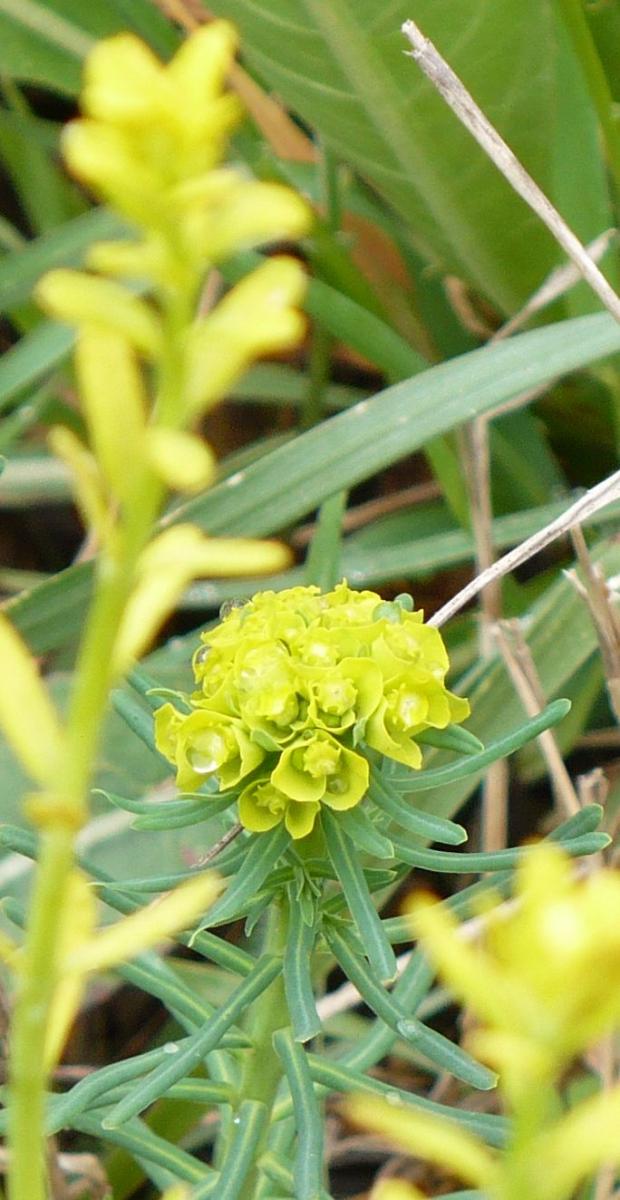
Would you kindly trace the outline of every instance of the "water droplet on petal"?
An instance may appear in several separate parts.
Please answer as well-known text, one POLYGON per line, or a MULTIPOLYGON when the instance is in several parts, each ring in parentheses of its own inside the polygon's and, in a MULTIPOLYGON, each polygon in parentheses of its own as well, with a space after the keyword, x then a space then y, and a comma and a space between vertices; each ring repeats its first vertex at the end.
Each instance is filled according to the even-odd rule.
POLYGON ((248 602, 248 600, 244 598, 232 598, 224 601, 220 607, 219 612, 219 616, 222 621, 229 616, 232 611, 238 608, 243 608, 248 602))

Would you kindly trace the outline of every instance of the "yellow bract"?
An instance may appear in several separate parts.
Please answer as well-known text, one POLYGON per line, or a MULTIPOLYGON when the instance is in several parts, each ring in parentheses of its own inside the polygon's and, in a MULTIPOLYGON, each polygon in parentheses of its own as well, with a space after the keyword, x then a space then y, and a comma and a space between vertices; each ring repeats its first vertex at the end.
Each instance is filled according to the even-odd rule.
POLYGON ((138 563, 136 583, 126 609, 116 641, 114 653, 115 670, 120 674, 147 648, 162 622, 175 605, 190 582, 195 578, 282 570, 289 565, 289 551, 279 543, 249 539, 210 539, 192 525, 178 525, 157 536, 143 553, 138 563))
POLYGON ((60 722, 48 693, 38 673, 36 663, 25 644, 7 619, 0 613, 0 659, 2 666, 0 673, 0 727, 21 764, 32 778, 43 784, 53 781, 60 762, 63 740, 60 722))
POLYGON ((46 1050, 47 1069, 51 1069, 59 1058, 68 1033, 78 1011, 83 994, 87 975, 93 971, 110 969, 149 949, 195 922, 216 899, 222 884, 214 873, 203 874, 184 883, 146 907, 99 931, 95 929, 96 907, 93 887, 81 871, 74 869, 67 882, 62 924, 53 968, 57 982, 51 1009, 46 1050))

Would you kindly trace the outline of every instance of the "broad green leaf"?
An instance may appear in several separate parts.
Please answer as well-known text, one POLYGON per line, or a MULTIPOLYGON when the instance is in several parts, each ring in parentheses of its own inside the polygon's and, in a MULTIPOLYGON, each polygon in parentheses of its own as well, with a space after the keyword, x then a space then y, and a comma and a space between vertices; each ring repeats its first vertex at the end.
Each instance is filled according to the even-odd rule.
MULTIPOLYGON (((586 82, 583 66, 577 59, 561 16, 558 22, 558 51, 555 62, 556 80, 556 131, 551 143, 554 199, 562 215, 583 242, 587 243, 617 223, 608 187, 606 166, 602 151, 599 125, 586 82), (578 145, 579 152, 576 158, 575 149, 578 145)), ((597 308, 596 299, 586 284, 582 283, 567 292, 564 302, 567 312, 573 317, 597 308)), ((619 281, 617 251, 605 256, 602 264, 606 275, 617 290, 619 281)), ((562 7, 560 3, 557 9, 561 15, 562 7)))
MULTIPOLYGON (((205 495, 177 508, 167 520, 192 520, 212 534, 264 536, 275 532, 309 512, 333 491, 335 479, 341 488, 349 487, 420 448, 428 440, 530 388, 620 349, 620 329, 611 317, 605 314, 588 316, 520 335, 509 342, 478 350, 424 372, 328 420, 232 476, 205 495)), ((7 604, 7 611, 31 646, 40 653, 73 640, 90 587, 91 567, 85 564, 72 568, 7 604)))
POLYGON ((17 90, 15 96, 9 96, 15 107, 14 111, 0 109, 0 160, 10 179, 22 210, 34 234, 43 234, 61 225, 84 207, 84 202, 57 162, 58 146, 58 132, 52 144, 41 122, 30 114, 17 90))
MULTIPOLYGON (((444 268, 475 283, 504 310, 511 310, 538 286, 558 256, 550 237, 516 196, 409 59, 399 26, 412 14, 408 0, 378 6, 375 0, 280 0, 277 6, 252 0, 213 0, 210 9, 237 22, 250 64, 307 123, 318 130, 336 156, 349 163, 384 196, 405 221, 416 246, 444 268)), ((555 55, 556 30, 551 0, 452 0, 448 6, 432 0, 417 0, 414 15, 423 30, 436 44, 541 186, 549 186, 549 146, 553 128, 554 83, 548 60, 555 55)))
POLYGON ((27 300, 36 282, 44 272, 58 266, 77 266, 82 263, 85 253, 93 242, 122 236, 123 228, 118 218, 104 208, 96 208, 78 216, 27 244, 17 252, 5 257, 0 264, 0 311, 5 312, 27 300))
POLYGON ((425 445, 430 440, 489 410, 508 399, 550 379, 620 349, 620 330, 612 317, 604 314, 575 319, 528 333, 436 366, 388 389, 311 430, 200 497, 176 509, 175 519, 194 520, 212 532, 249 533, 260 536, 307 513, 333 491, 334 480, 348 488, 425 445))

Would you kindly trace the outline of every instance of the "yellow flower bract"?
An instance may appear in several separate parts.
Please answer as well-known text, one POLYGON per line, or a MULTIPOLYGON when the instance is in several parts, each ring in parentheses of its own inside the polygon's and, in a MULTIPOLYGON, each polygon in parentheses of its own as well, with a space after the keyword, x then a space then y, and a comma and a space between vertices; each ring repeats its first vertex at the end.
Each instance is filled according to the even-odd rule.
POLYGON ((176 767, 178 787, 193 792, 212 776, 221 788, 240 787, 239 812, 241 823, 252 832, 265 832, 283 821, 294 839, 310 834, 322 805, 340 812, 359 804, 368 787, 369 767, 363 745, 417 769, 421 764, 421 751, 415 737, 428 727, 443 728, 468 716, 468 702, 449 693, 444 683, 449 660, 439 631, 424 624, 422 613, 410 611, 405 596, 386 604, 374 591, 355 592, 344 582, 325 595, 316 586, 260 593, 247 603, 232 609, 215 629, 206 633, 193 661, 198 688, 188 699, 192 712, 184 715, 168 702, 156 714, 157 746, 176 767))

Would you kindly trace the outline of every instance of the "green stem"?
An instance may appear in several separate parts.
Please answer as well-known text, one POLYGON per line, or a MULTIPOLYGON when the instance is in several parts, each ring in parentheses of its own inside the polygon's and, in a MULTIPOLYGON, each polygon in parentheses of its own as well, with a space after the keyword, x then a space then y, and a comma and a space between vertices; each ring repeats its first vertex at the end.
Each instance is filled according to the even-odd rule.
MULTIPOLYGON (((256 1100, 265 1104, 271 1113, 282 1076, 282 1066, 273 1046, 273 1033, 288 1025, 290 1020, 285 995, 283 974, 280 974, 254 1004, 244 1027, 254 1043, 252 1049, 246 1052, 239 1091, 242 1100, 256 1100)), ((274 905, 267 916, 262 949, 263 953, 281 953, 285 944, 287 917, 285 908, 274 905)), ((246 1182, 243 1200, 256 1200, 260 1186, 259 1171, 255 1165, 246 1182)), ((256 1148, 255 1164, 265 1149, 266 1133, 256 1148)))
POLYGON ((74 862, 74 836, 86 817, 88 788, 110 685, 113 679, 112 654, 120 621, 134 584, 135 564, 148 539, 164 493, 157 479, 146 468, 136 481, 135 503, 120 530, 114 553, 103 554, 98 573, 98 585, 80 650, 66 731, 64 757, 51 795, 31 904, 31 916, 25 942, 21 980, 14 1009, 9 1067, 12 1090, 10 1132, 11 1166, 8 1200, 45 1200, 47 1193, 43 1140, 45 1093, 48 1076, 45 1055, 51 1011, 58 980, 58 954, 67 907, 68 887, 74 862))

